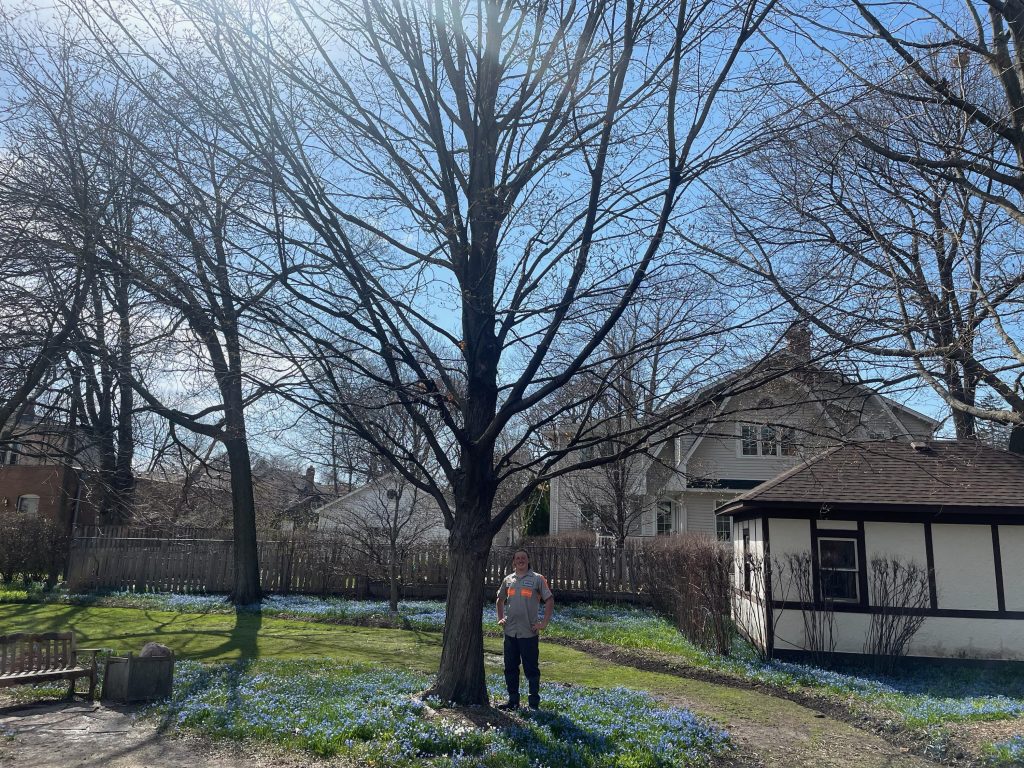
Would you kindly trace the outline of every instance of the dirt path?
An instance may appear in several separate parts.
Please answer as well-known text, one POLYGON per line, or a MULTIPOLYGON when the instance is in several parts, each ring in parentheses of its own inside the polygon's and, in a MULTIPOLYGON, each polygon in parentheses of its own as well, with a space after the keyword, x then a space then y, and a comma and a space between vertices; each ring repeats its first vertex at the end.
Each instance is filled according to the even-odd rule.
POLYGON ((158 733, 156 724, 150 721, 139 721, 126 709, 107 707, 95 702, 75 701, 70 702, 38 704, 17 708, 0 709, 0 768, 199 768, 323 768, 324 764, 300 753, 286 753, 260 748, 212 743, 201 739, 169 738, 158 733))
MULTIPOLYGON (((914 754, 924 746, 901 734, 880 729, 878 722, 856 717, 841 704, 814 695, 772 690, 767 686, 706 669, 693 667, 676 657, 649 651, 636 651, 589 641, 560 641, 559 644, 582 651, 602 661, 671 677, 675 683, 661 687, 645 686, 662 700, 716 721, 727 728, 745 755, 766 768, 797 766, 857 768, 933 768, 940 764, 914 754)), ((956 760, 949 758, 949 764, 968 765, 972 762, 963 754, 956 760)))
POLYGON ((726 726, 745 759, 742 763, 775 768, 935 768, 936 764, 911 754, 871 733, 828 717, 791 701, 747 690, 736 690, 733 707, 723 712, 720 699, 711 708, 702 696, 660 696, 668 703, 689 709, 695 713, 718 721, 726 726))

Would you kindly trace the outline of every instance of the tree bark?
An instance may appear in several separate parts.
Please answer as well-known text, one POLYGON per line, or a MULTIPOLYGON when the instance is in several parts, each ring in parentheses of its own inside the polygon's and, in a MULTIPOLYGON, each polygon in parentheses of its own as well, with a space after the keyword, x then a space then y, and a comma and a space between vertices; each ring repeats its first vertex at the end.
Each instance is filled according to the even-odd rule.
POLYGON ((243 403, 239 381, 237 377, 224 388, 225 424, 226 436, 223 441, 229 462, 232 494, 235 579, 235 584, 231 599, 234 605, 241 606, 259 603, 262 597, 259 572, 255 510, 250 453, 248 448, 243 403))
POLYGON ((485 570, 492 538, 484 525, 468 531, 460 531, 458 526, 449 537, 449 571, 444 638, 438 676, 430 693, 444 700, 463 705, 489 705, 484 667, 482 617, 485 570))

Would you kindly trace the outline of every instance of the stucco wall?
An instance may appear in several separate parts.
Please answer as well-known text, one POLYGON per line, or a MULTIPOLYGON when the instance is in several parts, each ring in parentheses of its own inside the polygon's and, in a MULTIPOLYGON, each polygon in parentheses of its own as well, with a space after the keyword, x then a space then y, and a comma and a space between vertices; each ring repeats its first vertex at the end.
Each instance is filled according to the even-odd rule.
POLYGON ((733 606, 733 618, 743 635, 763 648, 767 640, 767 617, 764 599, 764 578, 763 565, 765 558, 765 547, 763 527, 760 519, 752 519, 736 526, 734 530, 733 549, 733 582, 735 586, 733 606), (745 590, 744 557, 745 559, 743 532, 745 527, 749 534, 749 552, 754 569, 751 575, 751 589, 748 594, 745 590))
MULTIPOLYGON (((909 648, 909 655, 993 659, 1024 660, 1024 619, 1000 615, 991 524, 937 524, 931 526, 937 608, 924 609, 929 613, 909 648), (949 615, 950 612, 990 612, 989 616, 949 615)), ((866 561, 863 565, 870 585, 870 560, 876 556, 886 556, 927 567, 926 526, 922 523, 865 522, 864 531, 866 561)), ((998 532, 1006 611, 1024 611, 1024 598, 1016 587, 1024 581, 1024 526, 1000 526, 998 532)), ((798 598, 780 573, 773 573, 773 595, 775 602, 775 648, 801 651, 806 648, 803 615, 796 606, 783 607, 782 600, 793 604, 798 598)), ((769 544, 773 561, 784 561, 786 553, 810 552, 811 520, 771 518, 769 522, 769 544)), ((834 611, 836 652, 863 653, 871 612, 854 609, 834 611)), ((818 529, 857 529, 856 521, 818 521, 818 529)), ((749 607, 738 598, 733 612, 738 622, 751 620, 749 607)), ((744 522, 734 524, 734 535, 740 536, 744 522)), ((869 594, 868 607, 875 603, 876 595, 869 594)), ((745 628, 750 635, 757 627, 745 628)), ((735 546, 739 558, 741 542, 735 546)))
MULTIPOLYGON (((1024 526, 1012 526, 1004 525, 999 527, 999 536, 1006 609, 1012 611, 1024 611, 1024 526)), ((1023 625, 1020 631, 1024 631, 1023 625)))
POLYGON ((935 577, 939 608, 987 610, 994 610, 998 607, 997 600, 991 527, 987 525, 948 525, 934 524, 932 528, 933 547, 935 558, 935 577))

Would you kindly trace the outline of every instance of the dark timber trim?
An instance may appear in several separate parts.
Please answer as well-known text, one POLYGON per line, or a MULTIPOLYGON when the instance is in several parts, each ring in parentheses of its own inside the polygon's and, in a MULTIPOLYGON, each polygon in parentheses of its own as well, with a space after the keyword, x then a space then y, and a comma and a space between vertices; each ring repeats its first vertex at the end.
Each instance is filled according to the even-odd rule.
MULTIPOLYGON (((861 606, 853 603, 833 601, 827 607, 837 613, 882 614, 903 614, 942 618, 993 619, 1024 619, 1024 611, 965 609, 934 609, 928 608, 918 609, 875 606, 861 606)), ((773 605, 776 609, 800 611, 807 610, 821 610, 826 607, 818 602, 812 605, 794 601, 785 601, 773 600, 773 605)))
POLYGON ((996 590, 997 594, 997 604, 999 612, 1006 612, 1006 606, 1001 554, 1001 550, 998 525, 992 524, 991 529, 996 590))
POLYGON ((768 515, 783 519, 860 520, 871 522, 898 522, 919 523, 926 522, 985 525, 993 524, 1010 525, 1024 525, 1024 507, 973 507, 927 504, 807 502, 758 501, 754 502, 722 505, 716 513, 730 515, 737 521, 768 515))
POLYGON ((764 554, 762 566, 764 570, 764 585, 765 593, 764 598, 765 606, 766 628, 765 633, 767 658, 773 658, 775 642, 774 629, 774 605, 772 579, 770 539, 769 530, 769 518, 765 515, 762 519, 762 529, 764 554))
POLYGON ((924 523, 924 531, 929 590, 930 606, 931 610, 938 610, 937 591, 935 565, 932 531, 931 523, 924 523))

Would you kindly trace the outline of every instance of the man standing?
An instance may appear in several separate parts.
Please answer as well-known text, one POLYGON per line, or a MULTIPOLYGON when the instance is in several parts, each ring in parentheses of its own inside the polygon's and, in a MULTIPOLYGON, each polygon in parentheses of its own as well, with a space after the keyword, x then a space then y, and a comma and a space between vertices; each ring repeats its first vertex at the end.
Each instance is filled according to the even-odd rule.
POLYGON ((504 630, 504 674, 509 697, 506 704, 500 705, 498 709, 515 710, 519 708, 519 667, 521 663, 529 685, 528 705, 532 709, 539 708, 539 631, 545 629, 552 616, 554 603, 552 593, 544 576, 530 570, 529 555, 524 549, 515 551, 513 558, 514 572, 505 577, 497 593, 496 608, 498 623, 504 630), (544 602, 544 618, 539 620, 539 605, 544 602))

